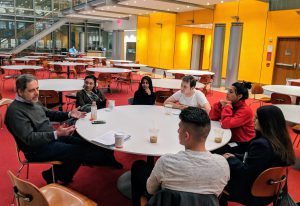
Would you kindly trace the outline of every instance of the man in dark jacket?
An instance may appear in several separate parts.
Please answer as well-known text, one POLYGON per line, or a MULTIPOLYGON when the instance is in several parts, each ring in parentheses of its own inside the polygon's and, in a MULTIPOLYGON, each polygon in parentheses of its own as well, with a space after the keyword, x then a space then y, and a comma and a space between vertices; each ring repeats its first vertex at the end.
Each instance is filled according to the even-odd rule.
MULTIPOLYGON (((76 129, 74 125, 68 126, 63 125, 54 130, 50 121, 56 121, 60 122, 72 118, 78 119, 84 117, 86 114, 75 109, 70 112, 53 111, 46 108, 38 102, 39 92, 38 81, 34 76, 26 74, 18 77, 16 83, 17 94, 15 99, 8 108, 5 119, 5 123, 9 131, 14 137, 18 147, 23 151, 26 158, 30 161, 35 161, 39 162, 48 161, 62 161, 63 165, 55 165, 54 167, 57 180, 66 183, 70 182, 82 163, 97 165, 109 165, 117 167, 123 167, 114 158, 113 153, 107 150, 99 148, 79 138, 72 135, 76 129)), ((42 174, 47 183, 51 183, 52 177, 51 170, 45 170, 42 174)))

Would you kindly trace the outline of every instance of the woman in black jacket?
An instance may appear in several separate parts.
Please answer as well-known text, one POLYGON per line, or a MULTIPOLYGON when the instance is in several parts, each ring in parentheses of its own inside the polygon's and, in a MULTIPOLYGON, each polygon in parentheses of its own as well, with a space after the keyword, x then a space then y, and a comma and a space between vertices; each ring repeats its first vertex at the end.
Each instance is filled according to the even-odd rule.
POLYGON ((266 205, 272 202, 273 198, 255 197, 251 195, 251 188, 256 178, 265 170, 272 167, 281 166, 288 166, 295 163, 295 156, 289 134, 287 130, 285 119, 281 110, 275 106, 264 106, 257 109, 255 120, 256 137, 250 141, 246 154, 234 154, 226 153, 223 155, 228 161, 230 168, 230 180, 228 184, 224 189, 230 194, 228 195, 223 194, 220 201, 221 206, 227 206, 227 200, 240 203, 246 205, 256 206, 266 205))
POLYGON ((84 84, 83 89, 76 94, 76 107, 80 106, 82 111, 90 112, 92 102, 95 101, 97 105, 97 109, 105 108, 106 106, 106 99, 104 95, 96 86, 96 77, 93 75, 87 75, 84 80, 84 84))
POLYGON ((152 81, 150 77, 148 76, 144 76, 140 82, 138 90, 135 92, 133 101, 133 105, 151 105, 155 104, 156 95, 155 94, 153 91, 152 81))

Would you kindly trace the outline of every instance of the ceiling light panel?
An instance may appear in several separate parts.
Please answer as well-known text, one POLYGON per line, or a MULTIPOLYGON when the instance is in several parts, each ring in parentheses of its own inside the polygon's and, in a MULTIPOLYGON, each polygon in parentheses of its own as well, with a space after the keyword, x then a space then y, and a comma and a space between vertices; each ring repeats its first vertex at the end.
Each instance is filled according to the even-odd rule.
POLYGON ((174 12, 181 12, 195 10, 199 9, 199 7, 195 7, 191 6, 187 7, 187 5, 174 3, 168 1, 150 0, 145 0, 147 1, 141 0, 129 0, 127 1, 122 1, 117 4, 119 4, 127 6, 140 7, 156 10, 156 9, 174 12))

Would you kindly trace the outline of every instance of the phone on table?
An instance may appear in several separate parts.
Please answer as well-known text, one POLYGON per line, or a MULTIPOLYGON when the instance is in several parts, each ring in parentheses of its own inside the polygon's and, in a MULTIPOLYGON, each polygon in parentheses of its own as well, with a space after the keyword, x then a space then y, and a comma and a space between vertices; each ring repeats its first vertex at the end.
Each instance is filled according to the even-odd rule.
POLYGON ((96 120, 91 122, 93 123, 91 124, 105 124, 107 122, 103 120, 96 120))

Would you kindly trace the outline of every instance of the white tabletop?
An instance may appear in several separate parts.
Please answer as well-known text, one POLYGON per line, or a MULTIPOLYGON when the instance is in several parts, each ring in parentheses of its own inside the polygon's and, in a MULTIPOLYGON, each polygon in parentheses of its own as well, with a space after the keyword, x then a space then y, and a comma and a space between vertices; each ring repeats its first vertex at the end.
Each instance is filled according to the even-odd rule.
POLYGON ((97 59, 95 58, 100 59, 106 59, 106 57, 96 56, 86 56, 86 58, 90 58, 97 59))
POLYGON ((178 73, 186 75, 202 76, 203 75, 214 75, 215 73, 209 71, 199 70, 166 70, 166 72, 173 73, 178 73))
POLYGON ((19 58, 15 58, 11 60, 18 61, 25 61, 23 62, 28 61, 38 61, 41 59, 33 58, 26 58, 23 57, 19 58))
POLYGON ((119 68, 111 67, 112 68, 108 67, 102 67, 98 68, 97 67, 93 68, 88 68, 85 70, 93 72, 106 73, 127 73, 132 71, 128 69, 119 68))
POLYGON ((65 58, 65 60, 72 61, 93 61, 93 58, 65 58))
POLYGON ((0 54, 0 57, 4 58, 8 58, 12 56, 11 54, 0 54))
POLYGON ((290 95, 295 96, 300 96, 300 87, 298 86, 279 85, 266 85, 262 87, 265 90, 271 92, 275 92, 277 93, 290 95))
POLYGON ((72 62, 49 62, 50 65, 54 65, 69 66, 84 65, 88 65, 84 63, 72 62))
POLYGON ((84 80, 76 79, 41 79, 43 80, 38 80, 40 90, 53 90, 58 92, 67 91, 71 91, 80 90, 82 89, 84 84, 84 80))
POLYGON ((36 55, 50 55, 50 53, 36 52, 32 52, 29 54, 36 55))
MULTIPOLYGON (((181 89, 181 84, 182 80, 178 79, 152 79, 153 88, 154 87, 169 89, 181 89)), ((202 88, 205 86, 201 83, 197 82, 196 84, 196 88, 202 88)))
MULTIPOLYGON (((164 107, 160 106, 138 105, 130 105, 128 106, 120 106, 116 107, 111 111, 104 109, 98 110, 98 119, 105 120, 107 124, 93 124, 89 121, 90 113, 83 119, 79 119, 76 123, 77 132, 85 139, 89 141, 98 136, 110 131, 123 132, 131 136, 129 140, 125 141, 123 148, 119 149, 112 146, 108 148, 128 153, 148 155, 149 156, 160 156, 169 153, 173 154, 185 149, 183 146, 179 144, 178 135, 177 131, 179 122, 179 110, 174 110, 178 114, 166 115, 165 112, 164 107), (149 128, 154 124, 153 121, 159 129, 158 142, 153 144, 149 140, 149 128)), ((206 149, 211 150, 219 148, 227 143, 231 137, 231 131, 228 129, 224 130, 223 142, 219 143, 214 143, 214 135, 213 128, 220 128, 220 123, 212 121, 212 129, 206 142, 206 149)))
POLYGON ((286 121, 297 124, 300 124, 300 105, 296 105, 284 104, 276 104, 275 106, 279 107, 282 111, 286 120, 286 121))
POLYGON ((31 59, 38 58, 40 59, 41 58, 45 59, 43 58, 47 58, 47 56, 39 56, 35 55, 37 56, 25 56, 23 57, 31 59))
POLYGON ((49 56, 62 57, 66 57, 68 55, 58 54, 50 54, 49 56))
POLYGON ((131 63, 134 61, 128 60, 110 60, 110 62, 115 63, 131 63))
POLYGON ((136 68, 145 67, 148 65, 141 64, 137 64, 129 63, 127 64, 114 64, 115 66, 120 67, 124 67, 128 68, 128 67, 132 68, 136 68))
POLYGON ((42 66, 26 65, 9 65, 7 66, 2 66, 0 67, 6 70, 19 70, 28 69, 32 69, 36 70, 44 68, 42 66))

